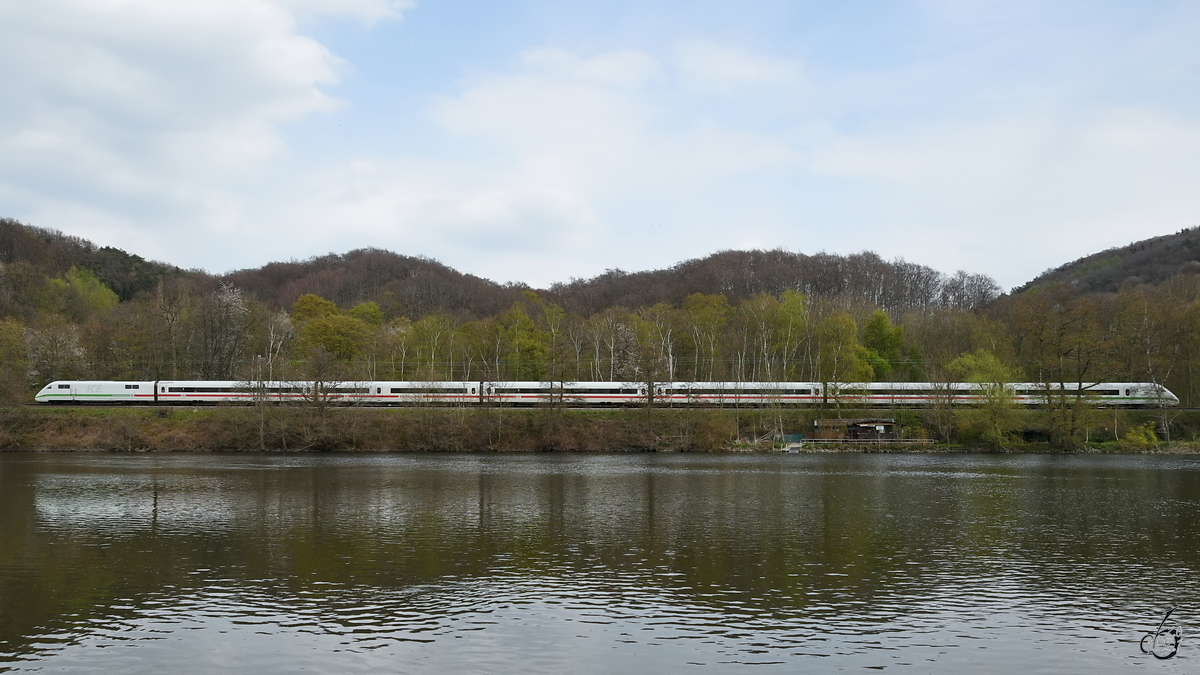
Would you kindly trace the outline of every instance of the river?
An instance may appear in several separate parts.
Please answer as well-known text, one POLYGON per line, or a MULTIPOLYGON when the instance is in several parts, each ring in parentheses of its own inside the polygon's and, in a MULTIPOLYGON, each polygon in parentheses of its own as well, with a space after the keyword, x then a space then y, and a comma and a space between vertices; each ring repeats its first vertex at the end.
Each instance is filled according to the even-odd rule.
POLYGON ((1054 673, 1195 672, 1200 661, 1200 537, 1200 456, 1000 455, 153 455, 0 453, 0 672, 153 673, 512 673, 747 672, 1054 673), (1139 641, 1173 604, 1185 635, 1175 658, 1159 661, 1140 652, 1139 641))

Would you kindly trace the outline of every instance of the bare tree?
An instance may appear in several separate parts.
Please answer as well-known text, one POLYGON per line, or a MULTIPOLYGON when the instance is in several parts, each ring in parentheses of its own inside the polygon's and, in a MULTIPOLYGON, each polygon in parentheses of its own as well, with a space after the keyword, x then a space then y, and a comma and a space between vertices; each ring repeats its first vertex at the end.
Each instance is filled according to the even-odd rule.
POLYGON ((241 363, 250 338, 251 313, 242 291, 227 283, 222 283, 219 289, 200 304, 195 319, 195 332, 197 339, 198 370, 202 379, 225 380, 233 379, 235 371, 241 363))

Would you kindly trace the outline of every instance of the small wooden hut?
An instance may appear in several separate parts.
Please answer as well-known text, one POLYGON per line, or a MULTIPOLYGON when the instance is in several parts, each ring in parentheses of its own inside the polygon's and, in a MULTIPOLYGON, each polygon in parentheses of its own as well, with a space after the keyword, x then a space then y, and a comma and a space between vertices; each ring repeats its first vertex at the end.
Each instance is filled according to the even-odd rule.
POLYGON ((813 440, 852 442, 884 442, 897 440, 897 424, 894 419, 819 419, 814 421, 813 440))

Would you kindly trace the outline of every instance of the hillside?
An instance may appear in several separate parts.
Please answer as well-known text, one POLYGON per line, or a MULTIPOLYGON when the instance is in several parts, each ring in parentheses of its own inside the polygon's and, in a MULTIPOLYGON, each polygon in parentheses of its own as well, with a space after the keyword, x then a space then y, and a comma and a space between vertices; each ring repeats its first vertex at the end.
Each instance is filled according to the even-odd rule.
MULTIPOLYGON (((692 293, 724 294, 732 304, 761 292, 778 296, 785 290, 797 290, 811 297, 863 303, 893 311, 939 306, 973 310, 996 298, 1001 290, 990 277, 962 273, 949 277, 931 268, 899 260, 889 262, 870 252, 844 256, 825 254, 809 255, 778 250, 770 251, 723 251, 703 258, 685 261, 667 269, 630 273, 614 269, 590 279, 557 284, 537 292, 571 312, 587 317, 614 307, 635 308, 664 302, 676 306, 692 293)), ((388 315, 405 314, 413 318, 435 312, 483 317, 498 313, 520 298, 524 287, 500 284, 463 273, 426 258, 405 256, 378 249, 359 249, 342 255, 332 254, 300 262, 276 263, 227 275, 223 278, 276 308, 288 307, 301 295, 312 292, 346 307, 364 301, 376 301, 388 315)))
POLYGON ((433 313, 441 313, 481 317, 493 315, 508 307, 519 298, 521 289, 460 272, 429 258, 408 256, 378 249, 359 249, 343 254, 329 254, 304 261, 274 262, 259 268, 236 271, 225 275, 222 279, 248 292, 269 306, 280 309, 289 308, 300 295, 313 293, 345 307, 373 300, 390 316, 403 315, 418 317, 433 313))
POLYGON ((678 305, 691 293, 724 294, 732 304, 756 294, 764 293, 777 296, 786 290, 796 290, 812 298, 865 304, 882 308, 890 312, 902 312, 913 308, 945 307, 975 310, 1000 296, 1001 289, 990 277, 962 272, 949 276, 931 268, 902 260, 886 261, 872 251, 845 256, 823 253, 809 255, 776 249, 768 251, 722 251, 703 258, 684 261, 668 269, 630 273, 615 269, 589 280, 578 280, 553 285, 547 293, 566 309, 588 317, 609 307, 633 307, 648 306, 661 302, 678 305))
POLYGON ((105 246, 99 247, 89 241, 53 230, 26 225, 13 219, 0 218, 0 264, 7 265, 21 263, 33 272, 46 276, 60 276, 73 267, 90 270, 122 300, 129 300, 140 292, 152 290, 162 276, 206 276, 197 272, 186 272, 172 265, 150 261, 116 248, 105 246))
POLYGON ((1181 230, 1175 234, 1141 240, 1122 247, 1113 248, 1090 255, 1047 271, 1013 292, 1019 292, 1047 286, 1057 283, 1069 283, 1084 292, 1099 293, 1114 293, 1124 286, 1157 285, 1182 273, 1191 274, 1200 273, 1200 226, 1181 230))
MULTIPOLYGON (((474 319, 496 315, 521 298, 526 286, 498 283, 458 271, 434 260, 377 249, 362 249, 236 271, 219 277, 149 261, 116 248, 100 247, 86 240, 6 219, 0 221, 0 263, 10 267, 2 290, 13 296, 20 264, 47 277, 60 276, 72 267, 91 270, 124 301, 155 288, 161 277, 179 277, 209 289, 219 281, 231 283, 272 309, 288 309, 298 297, 312 292, 345 308, 374 300, 388 317, 404 315, 413 318, 439 313, 474 319)), ((846 256, 822 253, 811 255, 780 250, 763 251, 725 251, 679 263, 666 269, 637 272, 613 270, 589 279, 576 279, 537 291, 543 297, 580 316, 591 316, 612 308, 637 308, 663 303, 678 306, 692 293, 721 294, 734 304, 756 294, 780 295, 786 290, 800 291, 810 298, 882 308, 893 313, 932 307, 974 310, 996 299, 1002 290, 990 277, 962 272, 952 275, 902 260, 887 261, 871 251, 846 256)))

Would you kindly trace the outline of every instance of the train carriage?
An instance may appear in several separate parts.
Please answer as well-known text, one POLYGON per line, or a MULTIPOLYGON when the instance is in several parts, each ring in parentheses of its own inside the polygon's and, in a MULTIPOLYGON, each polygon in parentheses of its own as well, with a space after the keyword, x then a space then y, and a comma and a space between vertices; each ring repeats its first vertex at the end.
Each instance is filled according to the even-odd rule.
POLYGON ((819 383, 800 382, 672 382, 659 385, 661 393, 657 398, 664 403, 672 405, 725 406, 809 405, 821 403, 823 386, 819 383))
POLYGON ((369 393, 368 402, 384 405, 461 405, 476 404, 481 401, 482 384, 477 381, 380 381, 367 383, 369 393))
POLYGON ((280 403, 312 401, 319 399, 335 403, 348 403, 365 402, 370 398, 367 383, 293 381, 172 381, 157 381, 155 390, 156 402, 172 404, 235 404, 280 403))
POLYGON ((604 407, 631 405, 638 405, 646 400, 646 386, 643 382, 557 382, 525 381, 481 382, 484 394, 481 400, 484 404, 527 406, 554 404, 583 407, 599 406, 604 407))

